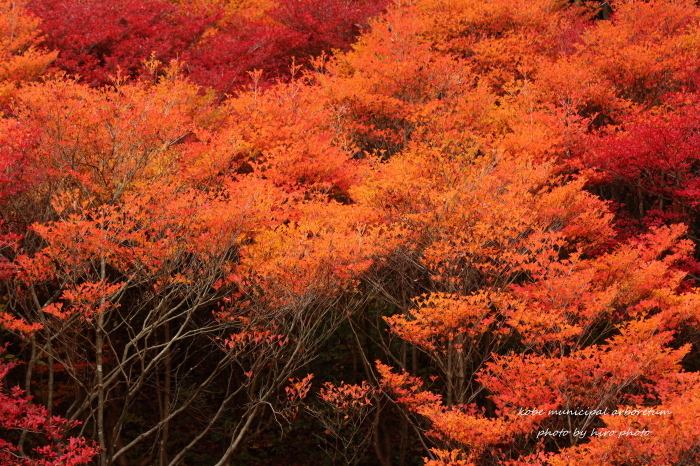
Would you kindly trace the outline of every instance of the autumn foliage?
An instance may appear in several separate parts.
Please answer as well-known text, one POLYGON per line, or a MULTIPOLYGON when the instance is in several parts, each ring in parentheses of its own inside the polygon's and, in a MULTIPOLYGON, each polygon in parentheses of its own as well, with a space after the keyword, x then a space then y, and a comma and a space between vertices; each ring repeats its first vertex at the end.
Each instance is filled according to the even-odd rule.
POLYGON ((33 405, 20 388, 15 386, 8 394, 2 381, 15 364, 1 363, 0 368, 0 425, 5 432, 13 432, 24 431, 45 436, 46 445, 33 447, 33 451, 28 455, 18 453, 20 449, 5 439, 0 439, 0 459, 6 465, 41 465, 70 466, 88 464, 97 453, 97 449, 82 438, 72 437, 65 439, 65 432, 76 426, 77 422, 69 422, 57 416, 49 416, 47 411, 42 405, 33 405))
POLYGON ((0 357, 0 460, 10 464, 305 464, 548 465, 690 465, 700 462, 699 297, 698 284, 700 8, 693 1, 617 0, 601 9, 599 2, 434 0, 384 1, 32 0, 0 3, 0 334, 7 349, 0 357))
POLYGON ((259 69, 265 71, 265 81, 287 77, 294 57, 301 63, 322 52, 334 49, 346 49, 355 37, 366 25, 367 18, 378 13, 384 6, 382 0, 355 1, 282 0, 256 10, 222 2, 172 3, 162 0, 109 1, 33 0, 27 5, 29 10, 43 21, 41 27, 45 35, 43 46, 60 52, 55 64, 56 68, 81 76, 84 82, 94 86, 110 84, 117 75, 149 78, 150 74, 143 63, 151 57, 166 63, 176 59, 186 61, 188 75, 200 85, 212 87, 221 92, 231 92, 250 82, 249 72, 259 69))

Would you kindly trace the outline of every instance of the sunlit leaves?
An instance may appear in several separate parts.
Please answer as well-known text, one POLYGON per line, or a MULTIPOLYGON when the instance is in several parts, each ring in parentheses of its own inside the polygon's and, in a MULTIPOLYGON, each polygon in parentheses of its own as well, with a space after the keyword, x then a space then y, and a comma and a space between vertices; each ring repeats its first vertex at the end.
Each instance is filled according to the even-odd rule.
MULTIPOLYGON (((683 271, 692 266, 692 230, 677 222, 692 222, 697 211, 698 7, 691 2, 614 1, 611 21, 594 21, 597 6, 589 2, 433 0, 397 2, 367 26, 365 19, 381 10, 382 2, 291 0, 258 3, 206 1, 32 2, 45 21, 46 43, 61 49, 56 66, 84 77, 57 75, 33 82, 54 55, 36 51, 38 20, 0 5, 0 34, 7 39, 0 76, 13 100, 0 128, 0 183, 3 328, 58 358, 85 400, 95 399, 96 360, 109 353, 110 390, 138 388, 130 396, 164 392, 165 353, 183 369, 192 361, 191 347, 210 342, 216 367, 231 374, 218 422, 242 414, 239 427, 265 413, 291 420, 311 389, 311 377, 298 378, 332 332, 358 311, 378 322, 379 341, 387 359, 407 368, 410 346, 414 375, 378 364, 379 378, 353 384, 323 384, 319 393, 330 438, 369 433, 366 418, 392 396, 427 444, 428 465, 505 464, 638 464, 695 461, 698 442, 694 367, 700 299, 683 271), (660 406, 679 413, 676 418, 594 416, 586 419, 517 414, 519 409, 629 408, 660 406), (562 429, 570 424, 582 428, 656 430, 650 438, 539 439, 538 429, 562 429), (638 228, 621 232, 624 210, 638 228), (627 205, 615 212, 601 196, 627 205), (216 88, 215 96, 194 83, 216 88)), ((179 369, 170 393, 186 393, 184 372, 179 369)), ((114 390, 105 403, 114 409, 124 398, 114 390)), ((161 397, 160 424, 150 432, 165 432, 166 421, 161 397)))
POLYGON ((39 26, 41 21, 26 10, 26 2, 18 2, 7 0, 0 3, 0 103, 6 105, 17 85, 25 82, 29 82, 39 77, 58 54, 39 47, 40 37, 39 26))

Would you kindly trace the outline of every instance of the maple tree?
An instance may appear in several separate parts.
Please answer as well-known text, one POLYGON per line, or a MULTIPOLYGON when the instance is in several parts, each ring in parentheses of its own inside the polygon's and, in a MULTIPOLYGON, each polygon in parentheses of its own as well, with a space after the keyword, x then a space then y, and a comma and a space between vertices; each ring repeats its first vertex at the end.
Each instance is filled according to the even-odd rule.
MULTIPOLYGON (((264 416, 293 416, 298 397, 279 396, 291 377, 312 358, 318 346, 358 304, 351 296, 355 278, 369 267, 383 246, 382 233, 372 228, 372 211, 339 204, 328 197, 329 190, 347 189, 347 175, 320 165, 299 168, 299 175, 282 172, 300 155, 280 153, 276 146, 255 148, 265 160, 249 160, 228 152, 232 145, 253 150, 262 140, 245 140, 238 129, 296 99, 304 85, 295 84, 258 102, 244 98, 230 105, 251 105, 251 121, 237 122, 238 116, 218 122, 208 106, 212 100, 197 93, 197 88, 179 79, 176 68, 156 84, 120 84, 111 88, 93 89, 65 77, 26 87, 17 96, 17 119, 37 125, 34 150, 44 156, 33 160, 33 168, 49 176, 13 199, 24 210, 29 233, 14 243, 3 325, 32 346, 29 367, 34 367, 41 354, 48 355, 48 406, 54 406, 53 394, 60 379, 71 384, 75 403, 67 410, 68 418, 91 422, 101 448, 100 464, 111 464, 153 437, 160 438, 159 462, 178 462, 232 409, 243 409, 220 462, 226 461, 253 427, 252 422, 264 416), (231 380, 222 395, 217 413, 177 451, 168 448, 169 433, 180 416, 227 373, 231 380), (122 436, 129 415, 155 384, 160 407, 159 417, 135 438, 122 436), (221 138, 207 138, 209 124, 223 126, 221 138), (235 163, 257 167, 250 173, 236 173, 235 163), (192 386, 188 395, 172 399, 172 395, 192 386), (204 348, 190 355, 191 344, 204 348), (211 368, 202 379, 199 367, 211 368)), ((297 130, 278 135, 277 144, 284 144, 297 130)), ((292 149, 303 154, 309 152, 309 144, 292 149)), ((328 138, 321 133, 317 142, 329 145, 328 138)), ((27 391, 33 376, 28 370, 27 391)))
MULTIPOLYGON (((614 135, 593 146, 584 120, 592 107, 603 100, 617 112, 626 112, 642 98, 636 89, 654 89, 632 77, 614 81, 613 70, 591 71, 586 80, 600 74, 622 93, 596 89, 589 95, 561 94, 580 91, 580 81, 567 78, 577 86, 563 85, 560 71, 581 72, 576 67, 556 68, 583 56, 600 63, 592 48, 545 48, 567 44, 543 39, 556 26, 572 27, 568 11, 555 21, 556 11, 534 15, 547 5, 530 4, 532 11, 464 3, 423 2, 424 10, 400 12, 388 18, 396 38, 406 16, 413 17, 404 31, 413 34, 445 34, 451 23, 462 29, 445 50, 470 49, 467 63, 484 73, 487 87, 473 86, 467 98, 499 102, 488 127, 478 120, 467 121, 475 135, 461 164, 440 141, 445 133, 420 132, 406 148, 378 170, 376 185, 358 194, 403 223, 416 235, 404 274, 413 267, 421 284, 406 300, 406 289, 381 287, 402 312, 386 319, 392 333, 424 350, 440 371, 437 393, 416 377, 378 365, 381 381, 409 410, 431 421, 430 435, 439 440, 427 464, 545 464, 597 464, 602 454, 612 464, 648 461, 647 439, 626 437, 613 444, 600 437, 568 451, 582 439, 571 435, 581 420, 554 416, 517 416, 518 406, 541 410, 582 407, 650 406, 661 402, 667 381, 684 373, 680 366, 691 346, 672 346, 673 335, 692 323, 696 291, 678 292, 685 274, 677 270, 693 251, 688 241, 678 243, 683 228, 653 229, 637 239, 627 232, 628 242, 602 255, 596 249, 613 238, 612 218, 603 204, 583 194, 584 178, 566 184, 556 173, 571 173, 572 168, 594 177, 602 176, 590 169, 614 163, 620 176, 642 163, 644 177, 658 169, 662 180, 674 180, 679 197, 686 185, 679 170, 687 170, 686 180, 695 176, 680 144, 693 144, 688 132, 674 138, 647 126, 647 137, 639 138, 643 123, 630 130, 630 138, 614 135), (633 163, 611 157, 616 143, 647 144, 649 156, 676 157, 678 169, 620 149, 633 163), (490 27, 507 14, 510 34, 489 35, 490 27), (482 7, 474 21, 495 21, 469 30, 463 19, 482 7), (584 160, 597 150, 599 163, 580 164, 570 156, 575 150, 584 160), (569 432, 563 440, 535 435, 543 430, 564 432, 569 432), (446 22, 421 21, 422 15, 442 15, 446 22), (512 51, 519 59, 499 62, 505 52, 512 51), (533 48, 533 40, 542 41, 542 49, 533 48), (518 158, 497 156, 501 150, 518 158), (534 449, 542 453, 519 456, 534 449), (574 149, 574 141, 588 145, 574 149)), ((573 28, 583 42, 598 33, 610 35, 645 16, 627 1, 612 22, 573 28)), ((670 452, 659 444, 658 457, 673 462, 695 457, 695 442, 670 452)), ((630 419, 602 417, 616 431, 648 425, 641 417, 630 419)), ((379 41, 397 50, 400 46, 374 34, 379 41)), ((648 18, 659 11, 661 6, 650 4, 648 18)), ((696 6, 678 6, 696 14, 696 6)), ((459 117, 471 116, 463 106, 459 117)), ((680 198, 671 209, 679 213, 680 198)), ((688 23, 679 23, 680 34, 688 23)), ((670 79, 682 79, 682 71, 670 79)))

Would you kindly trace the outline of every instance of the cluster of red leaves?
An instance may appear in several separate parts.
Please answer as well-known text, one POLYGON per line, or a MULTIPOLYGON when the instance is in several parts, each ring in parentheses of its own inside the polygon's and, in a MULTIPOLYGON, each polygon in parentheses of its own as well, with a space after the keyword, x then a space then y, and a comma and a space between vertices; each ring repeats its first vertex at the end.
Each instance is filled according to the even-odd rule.
POLYGON ((27 455, 21 454, 18 447, 5 438, 0 438, 0 462, 5 465, 12 466, 73 466, 90 463, 91 459, 98 453, 98 449, 90 442, 82 438, 70 437, 65 439, 65 432, 74 427, 79 422, 70 422, 58 416, 49 417, 48 412, 43 406, 32 404, 30 398, 25 396, 23 391, 18 386, 6 391, 4 384, 4 379, 8 372, 13 368, 15 364, 0 362, 0 426, 6 433, 13 432, 19 435, 22 431, 26 431, 41 438, 41 446, 34 447, 31 454, 27 455))
POLYGON ((67 0, 38 0, 28 3, 29 10, 42 19, 42 30, 45 35, 43 43, 48 48, 60 51, 55 66, 72 74, 77 74, 88 84, 95 86, 110 83, 120 72, 122 76, 136 76, 146 73, 143 62, 153 55, 166 63, 177 58, 200 39, 203 33, 217 21, 218 14, 195 13, 163 0, 131 1, 115 1, 101 0, 86 2, 67 0))
POLYGON ((634 197, 647 206, 634 214, 646 218, 648 224, 661 215, 668 221, 688 221, 697 213, 700 206, 700 126, 698 96, 694 94, 677 94, 668 97, 665 105, 652 114, 640 110, 626 117, 620 128, 592 135, 588 139, 585 152, 580 156, 584 164, 599 169, 592 177, 591 182, 615 190, 617 199, 622 199, 626 196, 634 197))
POLYGON ((196 8, 186 3, 177 5, 163 0, 94 1, 84 2, 69 0, 31 0, 28 9, 42 19, 43 45, 60 52, 55 64, 58 69, 81 76, 84 82, 94 86, 108 84, 118 75, 134 77, 150 75, 143 63, 151 56, 165 63, 177 59, 185 61, 191 79, 201 85, 212 87, 220 92, 231 92, 252 81, 249 73, 256 69, 265 70, 265 80, 288 77, 294 56, 301 63, 325 50, 346 49, 366 24, 366 19, 379 13, 385 4, 385 0, 361 1, 282 0, 259 17, 228 12, 219 5, 200 5, 196 8))

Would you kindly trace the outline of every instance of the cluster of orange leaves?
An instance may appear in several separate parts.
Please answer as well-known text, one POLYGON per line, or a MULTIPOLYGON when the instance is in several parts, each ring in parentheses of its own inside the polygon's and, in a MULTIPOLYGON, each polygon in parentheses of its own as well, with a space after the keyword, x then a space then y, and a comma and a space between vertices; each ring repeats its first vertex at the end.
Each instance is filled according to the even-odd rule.
POLYGON ((325 382, 319 392, 319 396, 321 400, 332 405, 337 409, 341 411, 356 409, 372 405, 371 397, 373 392, 372 388, 365 380, 360 384, 347 384, 342 381, 340 385, 336 385, 330 382, 325 382))

